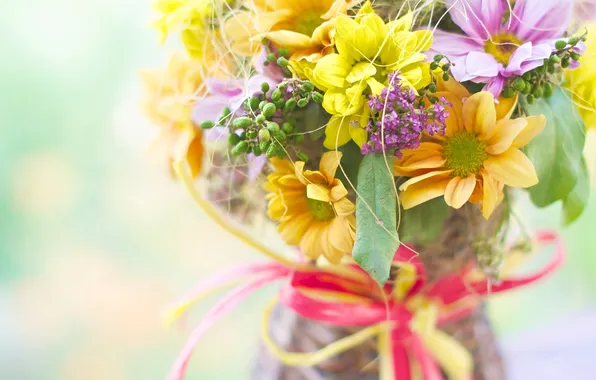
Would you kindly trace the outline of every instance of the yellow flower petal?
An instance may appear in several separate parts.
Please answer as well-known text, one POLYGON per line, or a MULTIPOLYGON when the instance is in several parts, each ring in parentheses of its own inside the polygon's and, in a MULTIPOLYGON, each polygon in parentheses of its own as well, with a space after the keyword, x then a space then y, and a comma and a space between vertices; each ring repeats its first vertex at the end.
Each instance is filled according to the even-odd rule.
POLYGON ((385 24, 383 20, 377 14, 373 12, 363 16, 361 19, 357 20, 362 25, 366 26, 368 30, 370 30, 375 37, 374 45, 375 47, 380 46, 383 42, 387 34, 387 29, 385 24))
POLYGON ((401 192, 399 198, 401 204, 404 209, 409 209, 427 201, 444 195, 447 186, 451 179, 443 175, 435 176, 413 184, 406 190, 401 192))
POLYGON ((350 62, 350 63, 360 61, 361 55, 357 48, 355 40, 356 39, 356 35, 362 28, 356 21, 349 17, 341 15, 336 18, 336 27, 335 42, 336 48, 339 54, 350 62))
POLYGON ((514 97, 510 98, 506 98, 502 97, 499 98, 499 103, 496 104, 496 114, 497 120, 508 119, 510 118, 517 104, 518 98, 517 92, 514 97))
POLYGON ((334 150, 343 145, 344 145, 351 140, 349 129, 349 122, 350 118, 343 116, 332 116, 325 129, 325 139, 323 144, 325 148, 334 150))
POLYGON ((327 12, 321 16, 322 19, 327 20, 331 19, 341 14, 346 14, 349 6, 348 1, 344 0, 335 0, 327 12))
POLYGON ((387 25, 389 32, 410 31, 412 27, 413 23, 413 14, 411 10, 408 10, 407 14, 406 14, 398 19, 390 22, 387 25))
POLYGON ((307 184, 307 198, 315 200, 325 202, 331 202, 330 195, 330 190, 325 186, 318 184, 307 184))
POLYGON ((520 148, 526 145, 544 129, 546 125, 546 117, 543 115, 536 115, 534 116, 530 116, 525 118, 527 124, 525 128, 521 131, 513 141, 512 146, 516 148, 520 148))
POLYGON ((287 30, 279 30, 277 31, 272 31, 264 34, 263 36, 267 38, 271 42, 289 49, 301 49, 310 47, 312 44, 311 38, 303 34, 287 30))
POLYGON ((380 95, 382 91, 382 90, 387 87, 381 83, 374 78, 371 77, 366 80, 366 82, 369 86, 373 95, 380 95))
POLYGON ((311 183, 318 184, 322 184, 327 185, 327 178, 319 171, 315 171, 307 170, 304 172, 304 176, 309 184, 311 183))
POLYGON ((472 174, 465 178, 457 177, 452 178, 446 187, 444 196, 447 204, 452 207, 456 209, 460 208, 468 201, 474 190, 476 186, 476 176, 472 174))
POLYGON ((344 114, 343 110, 344 111, 350 108, 350 104, 345 92, 346 91, 340 90, 336 90, 332 89, 327 91, 324 95, 322 106, 329 114, 333 115, 344 114))
POLYGON ((345 79, 350 83, 354 83, 360 81, 366 80, 366 79, 375 75, 377 71, 375 67, 372 63, 366 62, 361 62, 354 65, 349 73, 345 79))
POLYGON ((345 218, 335 218, 331 224, 329 234, 329 239, 331 244, 335 249, 347 254, 351 254, 353 247, 354 241, 351 235, 350 231, 351 227, 345 218))
POLYGON ((198 132, 189 145, 186 154, 186 159, 190 167, 192 177, 195 178, 200 174, 202 167, 205 151, 202 139, 202 133, 198 132))
POLYGON ((350 125, 349 127, 349 131, 351 139, 361 148, 363 144, 367 142, 368 138, 368 132, 363 128, 359 126, 354 126, 350 125))
POLYGON ((360 25, 354 34, 353 40, 354 42, 355 51, 357 51, 357 55, 351 57, 356 61, 365 60, 374 60, 379 51, 378 48, 376 31, 372 29, 365 25, 360 25))
POLYGON ((495 209, 499 203, 499 187, 496 179, 485 171, 480 171, 483 179, 483 190, 482 209, 482 213, 485 219, 488 219, 495 209))
POLYGON ((538 179, 532 163, 525 154, 516 148, 510 148, 509 150, 499 155, 490 157, 485 161, 484 166, 487 172, 497 180, 508 186, 526 188, 536 185, 538 183, 538 179))
POLYGON ((295 174, 290 174, 282 176, 277 180, 277 181, 279 185, 282 185, 287 188, 302 188, 304 185, 298 179, 295 174))
POLYGON ((494 98, 492 94, 486 91, 482 91, 471 96, 464 102, 462 110, 463 111, 464 125, 467 131, 471 133, 477 133, 482 141, 491 137, 495 131, 496 123, 496 113, 495 109, 494 98))
POLYGON ((345 79, 348 75, 352 67, 348 61, 338 54, 330 54, 320 59, 317 63, 313 71, 313 75, 316 81, 328 88, 343 88, 345 84, 345 79))
POLYGON ((355 204, 348 199, 346 198, 342 198, 342 199, 338 201, 333 204, 335 210, 338 216, 346 216, 354 213, 355 211, 355 204))
POLYGON ((319 166, 321 172, 326 177, 329 184, 330 184, 334 181, 336 171, 340 163, 343 154, 339 151, 329 151, 331 152, 326 152, 322 155, 319 166))
POLYGON ((335 179, 334 184, 335 185, 331 188, 330 197, 332 202, 336 202, 340 200, 348 195, 348 192, 344 185, 343 185, 339 179, 335 179))
POLYGON ((485 151, 492 155, 497 155, 502 153, 509 149, 516 138, 527 126, 527 121, 523 118, 519 118, 514 120, 508 119, 501 120, 497 122, 495 133, 487 141, 488 145, 485 151))
POLYGON ((404 151, 403 153, 402 159, 396 159, 394 162, 394 175, 399 176, 403 176, 414 177, 418 175, 416 171, 427 169, 437 169, 442 167, 445 163, 446 159, 442 158, 440 153, 442 149, 440 145, 432 143, 422 143, 425 144, 431 144, 438 148, 424 149, 419 148, 411 151, 412 153, 408 153, 409 151, 404 151))
POLYGON ((342 252, 333 246, 331 242, 331 227, 333 222, 332 220, 330 224, 329 221, 326 226, 321 229, 319 237, 319 245, 322 249, 324 255, 326 259, 330 262, 334 264, 339 264, 344 255, 344 252, 342 252))
POLYGON ((308 257, 312 259, 316 259, 322 254, 322 250, 320 248, 320 238, 322 226, 321 222, 317 221, 313 221, 306 230, 300 242, 299 246, 301 251, 308 257))
POLYGON ((430 30, 420 30, 412 32, 417 39, 416 51, 418 52, 428 50, 431 48, 433 41, 433 32, 430 30))
POLYGON ((313 219, 310 213, 306 212, 284 220, 279 224, 277 229, 280 234, 282 238, 287 244, 295 246, 299 245, 301 239, 306 231, 312 223, 313 219))
POLYGON ((445 91, 452 94, 457 98, 458 98, 460 103, 462 103, 462 100, 467 98, 471 96, 468 90, 460 83, 450 78, 448 81, 443 80, 441 75, 436 76, 437 88, 438 92, 445 91))
POLYGON ((406 191, 410 186, 422 181, 428 180, 430 178, 437 176, 444 177, 452 172, 452 170, 444 170, 442 171, 432 171, 416 177, 411 178, 407 181, 402 184, 399 188, 400 191, 406 191))
POLYGON ((304 177, 304 170, 305 162, 300 161, 296 161, 294 164, 294 171, 295 175, 299 181, 305 185, 308 184, 308 183, 304 177))

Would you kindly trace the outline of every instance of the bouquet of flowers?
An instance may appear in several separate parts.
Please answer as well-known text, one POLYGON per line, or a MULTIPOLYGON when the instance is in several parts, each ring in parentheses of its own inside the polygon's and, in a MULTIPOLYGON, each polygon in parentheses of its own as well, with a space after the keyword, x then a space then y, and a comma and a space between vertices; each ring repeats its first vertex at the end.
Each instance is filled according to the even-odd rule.
POLYGON ((461 326, 483 322, 483 296, 533 282, 561 264, 561 247, 554 233, 541 232, 534 237, 524 231, 512 210, 514 189, 524 189, 538 208, 560 201, 566 225, 580 216, 590 195, 590 162, 584 154, 587 131, 596 125, 596 46, 589 40, 596 29, 579 10, 591 6, 590 2, 559 0, 422 0, 416 3, 392 0, 154 0, 157 27, 163 39, 179 33, 185 51, 172 57, 165 72, 143 72, 146 85, 145 111, 162 130, 155 144, 171 163, 175 174, 214 221, 266 255, 272 262, 236 268, 201 284, 181 300, 173 314, 177 316, 208 291, 243 282, 212 310, 199 326, 173 368, 170 379, 181 379, 194 344, 209 325, 253 290, 273 281, 285 280, 277 302, 306 322, 339 328, 338 340, 314 352, 293 340, 294 352, 285 351, 268 327, 281 312, 267 313, 261 337, 279 364, 297 367, 295 374, 271 375, 262 366, 254 378, 309 378, 299 368, 316 368, 322 378, 348 378, 352 370, 361 378, 436 379, 502 378, 498 360, 481 359, 495 342, 491 334, 472 337, 472 344, 461 339, 461 326), (510 277, 511 259, 529 250, 535 242, 555 242, 558 249, 553 261, 539 272, 522 277, 510 277), (281 239, 298 254, 291 257, 275 251, 247 231, 263 216, 276 226, 281 239), (342 352, 364 346, 373 340, 373 353, 337 371, 327 364, 342 352), (482 369, 497 365, 496 373, 482 369))

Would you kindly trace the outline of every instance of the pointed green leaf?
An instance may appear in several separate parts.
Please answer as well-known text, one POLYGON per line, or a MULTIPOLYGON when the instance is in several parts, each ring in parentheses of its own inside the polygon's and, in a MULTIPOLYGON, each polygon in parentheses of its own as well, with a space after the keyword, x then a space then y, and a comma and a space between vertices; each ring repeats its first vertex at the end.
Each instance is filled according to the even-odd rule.
POLYGON ((354 141, 351 141, 337 149, 343 153, 341 161, 343 171, 338 169, 336 176, 337 178, 341 179, 345 186, 349 188, 347 178, 355 188, 358 182, 358 176, 359 168, 363 158, 360 148, 354 141))
POLYGON ((356 220, 357 224, 356 239, 353 254, 355 261, 381 285, 389 278, 392 259, 399 245, 399 239, 396 226, 396 211, 397 201, 394 184, 394 178, 391 171, 393 158, 380 155, 366 155, 360 165, 358 176, 358 184, 357 188, 359 196, 356 202, 356 220))
POLYGON ((547 119, 547 123, 545 129, 527 145, 525 152, 534 165, 540 182, 528 190, 534 204, 539 207, 545 207, 559 200, 565 199, 575 187, 582 168, 583 149, 585 142, 585 128, 583 122, 576 111, 568 92, 557 88, 549 99, 536 101, 533 105, 525 104, 524 106, 528 114, 533 115, 544 114, 547 119))
POLYGON ((443 197, 439 197, 424 203, 408 210, 401 210, 401 219, 399 222, 399 234, 401 241, 407 243, 426 244, 436 240, 449 213, 449 208, 445 202, 443 197))
POLYGON ((578 173, 577 182, 574 188, 563 201, 563 210, 564 224, 568 225, 574 222, 583 212, 590 196, 590 183, 588 170, 584 159, 582 162, 582 170, 578 173))

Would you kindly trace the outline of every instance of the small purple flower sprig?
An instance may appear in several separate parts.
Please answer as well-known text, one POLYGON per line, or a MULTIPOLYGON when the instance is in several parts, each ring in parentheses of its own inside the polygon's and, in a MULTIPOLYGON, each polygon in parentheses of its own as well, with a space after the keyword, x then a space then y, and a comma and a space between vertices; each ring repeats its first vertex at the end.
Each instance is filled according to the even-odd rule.
POLYGON ((402 150, 419 148, 424 132, 431 136, 438 134, 445 135, 446 123, 449 113, 446 108, 452 105, 443 97, 438 98, 431 95, 427 98, 433 105, 427 106, 423 97, 417 95, 414 90, 401 85, 398 71, 389 75, 389 86, 383 89, 380 95, 371 95, 368 104, 371 110, 371 116, 365 129, 369 132, 369 141, 362 146, 361 153, 365 155, 379 153, 391 153, 400 159, 402 150))

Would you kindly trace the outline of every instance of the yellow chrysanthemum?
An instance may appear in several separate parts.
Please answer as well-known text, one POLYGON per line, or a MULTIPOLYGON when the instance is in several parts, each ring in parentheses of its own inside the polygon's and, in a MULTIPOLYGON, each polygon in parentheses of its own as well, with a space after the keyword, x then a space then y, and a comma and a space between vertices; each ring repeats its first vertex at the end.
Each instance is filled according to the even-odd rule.
POLYGON ((152 147, 172 161, 184 158, 188 160, 194 177, 200 172, 203 156, 202 134, 200 128, 196 128, 191 120, 192 110, 198 96, 205 95, 205 88, 203 84, 203 64, 199 61, 176 54, 172 56, 165 71, 147 71, 141 72, 145 87, 145 98, 143 104, 144 111, 151 121, 160 127, 160 134, 152 147))
POLYGON ((514 119, 510 119, 517 100, 503 99, 495 106, 493 95, 487 92, 480 92, 470 96, 467 90, 460 84, 451 79, 447 82, 441 82, 437 96, 445 96, 453 105, 449 110, 450 114, 447 120, 446 132, 444 136, 436 135, 421 144, 418 149, 404 151, 401 159, 395 161, 394 166, 395 174, 411 178, 400 186, 400 200, 405 210, 437 197, 444 196, 446 203, 453 208, 461 208, 466 202, 481 203, 483 216, 488 219, 503 197, 503 186, 526 188, 537 184, 538 180, 533 164, 520 149, 542 131, 546 123, 546 118, 542 115, 514 119))
POLYGON ((596 24, 591 24, 586 27, 588 34, 588 38, 586 42, 587 49, 579 60, 580 66, 573 70, 566 70, 566 86, 572 92, 574 100, 587 129, 596 129, 596 24))
POLYGON ((305 163, 300 161, 293 164, 289 161, 284 159, 271 159, 275 171, 268 176, 268 181, 264 186, 269 201, 268 212, 271 219, 279 222, 278 230, 286 243, 295 246, 299 246, 302 252, 310 258, 317 259, 322 253, 331 263, 338 263, 344 255, 351 255, 355 237, 355 205, 347 197, 348 192, 340 180, 334 177, 341 157, 341 152, 332 151, 324 153, 321 159, 319 171, 304 170, 305 163))
POLYGON ((430 83, 430 72, 428 63, 424 63, 426 56, 422 52, 430 48, 432 44, 432 32, 425 30, 411 32, 413 17, 411 12, 399 19, 386 24, 374 11, 371 4, 367 1, 354 19, 341 15, 336 18, 335 45, 338 53, 327 55, 317 62, 312 73, 312 79, 316 86, 325 92, 323 107, 332 117, 326 129, 325 148, 334 149, 353 139, 360 146, 367 140, 367 133, 362 127, 354 126, 354 121, 367 120, 369 111, 366 102, 368 94, 379 94, 386 86, 388 75, 393 72, 400 72, 403 85, 419 90, 430 83))
POLYGON ((297 1, 279 0, 251 0, 249 4, 250 11, 237 13, 226 21, 226 34, 233 42, 233 50, 240 54, 250 55, 259 52, 261 48, 261 39, 266 38, 277 46, 289 49, 293 59, 306 59, 312 61, 316 61, 322 56, 333 52, 334 17, 339 14, 346 14, 347 8, 361 1, 341 0, 301 0, 297 1))
POLYGON ((183 43, 190 55, 197 58, 207 55, 214 56, 223 56, 225 52, 220 52, 217 50, 223 50, 218 46, 219 36, 218 31, 213 29, 210 25, 215 25, 219 16, 227 3, 231 3, 234 0, 153 0, 153 8, 158 17, 151 23, 159 32, 160 43, 164 43, 168 36, 173 33, 181 32, 181 36, 183 43))

